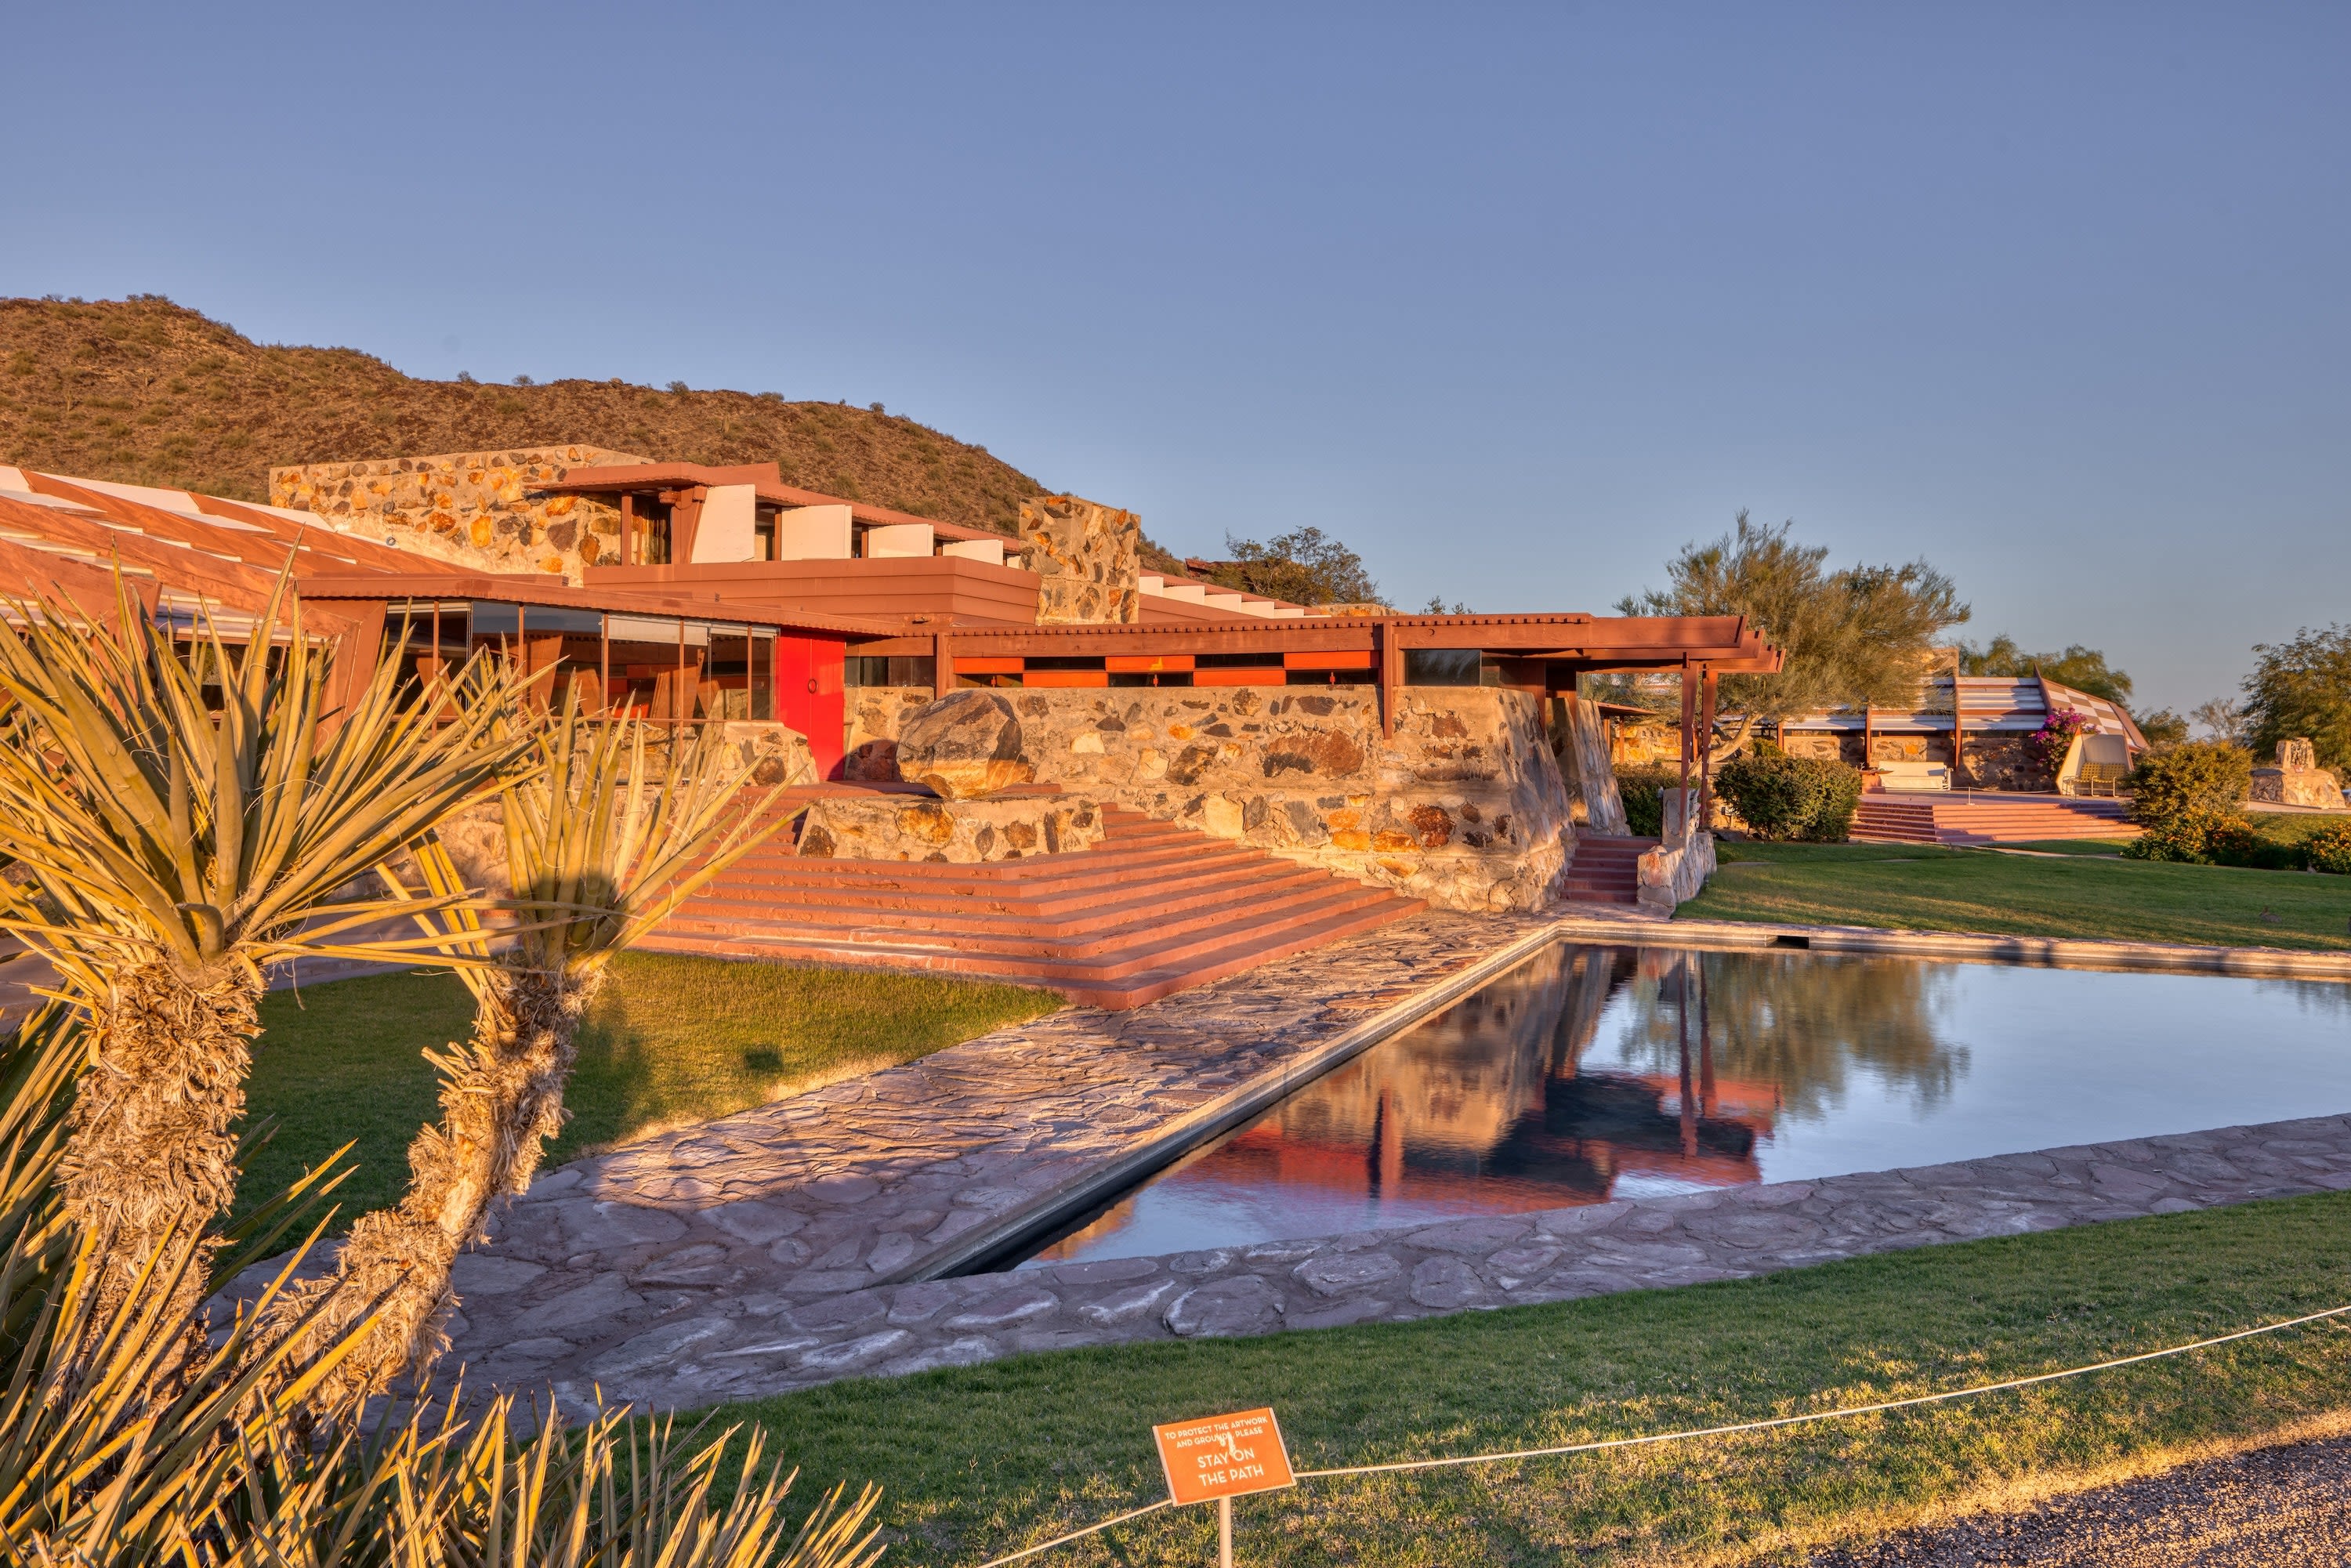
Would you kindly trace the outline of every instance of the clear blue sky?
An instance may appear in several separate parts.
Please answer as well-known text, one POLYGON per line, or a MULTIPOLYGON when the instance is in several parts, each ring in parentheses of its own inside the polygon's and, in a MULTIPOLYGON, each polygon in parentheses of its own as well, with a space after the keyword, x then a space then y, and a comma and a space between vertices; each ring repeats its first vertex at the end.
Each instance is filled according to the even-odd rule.
POLYGON ((1969 4, 1945 5, 1372 7, 400 6, 8 5, 9 88, 0 112, 0 293, 103 297, 157 290, 268 340, 358 346, 420 376, 620 376, 884 404, 999 453, 1049 484, 1132 507, 1179 550, 1314 522, 1359 547, 1393 598, 1462 598, 1479 610, 1605 608, 1744 506, 1852 559, 1931 558, 1975 604, 1971 635, 2101 645, 2139 679, 2142 703, 2183 706, 2232 690, 2254 642, 2351 615, 2351 6, 1969 4))

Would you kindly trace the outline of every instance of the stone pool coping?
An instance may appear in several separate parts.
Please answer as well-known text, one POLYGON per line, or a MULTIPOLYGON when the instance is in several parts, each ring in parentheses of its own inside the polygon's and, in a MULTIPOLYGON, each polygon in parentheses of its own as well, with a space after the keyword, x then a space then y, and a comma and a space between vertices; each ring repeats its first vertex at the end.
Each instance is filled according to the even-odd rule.
MULTIPOLYGON (((1430 913, 1125 1013, 1071 1008, 868 1075, 633 1144, 545 1174, 492 1220, 490 1243, 458 1260, 459 1318, 450 1326, 456 1354, 500 1379, 518 1348, 560 1377, 678 1312, 713 1303, 763 1312, 951 1272, 1050 1231, 1193 1145, 1251 1116, 1303 1082, 1458 999, 1556 940, 1550 916, 1430 913)), ((257 1281, 244 1278, 230 1291, 248 1295, 257 1281)))
POLYGON ((535 1384, 530 1350, 518 1344, 475 1371, 500 1386, 551 1386, 564 1404, 678 1408, 775 1396, 851 1376, 902 1375, 1073 1347, 1253 1335, 1563 1301, 1613 1292, 1739 1279, 1875 1253, 2351 1188, 2351 1116, 2337 1115, 2053 1149, 1927 1166, 1458 1220, 1426 1226, 1143 1258, 1113 1259, 864 1290, 794 1308, 676 1312, 573 1370, 535 1384))
POLYGON ((1672 919, 1636 921, 1619 916, 1576 914, 1559 917, 1555 926, 1562 939, 1667 946, 1740 949, 1777 948, 1849 953, 1875 953, 1967 961, 2118 972, 2197 973, 2231 977, 2351 980, 2351 953, 1932 931, 1915 929, 1791 923, 1672 919))
POLYGON ((588 1385, 621 1348, 688 1321, 778 1318, 878 1290, 909 1289, 1050 1231, 1188 1147, 1250 1117, 1309 1078, 1436 1012, 1557 940, 1687 947, 1779 947, 1792 935, 1815 950, 2221 973, 2351 978, 2351 956, 2076 942, 1777 924, 1676 921, 1555 910, 1537 916, 1431 913, 1123 1014, 1073 1008, 882 1071, 653 1138, 547 1173, 493 1221, 493 1241, 458 1264, 462 1314, 451 1326, 457 1355, 477 1368, 476 1385, 588 1385))

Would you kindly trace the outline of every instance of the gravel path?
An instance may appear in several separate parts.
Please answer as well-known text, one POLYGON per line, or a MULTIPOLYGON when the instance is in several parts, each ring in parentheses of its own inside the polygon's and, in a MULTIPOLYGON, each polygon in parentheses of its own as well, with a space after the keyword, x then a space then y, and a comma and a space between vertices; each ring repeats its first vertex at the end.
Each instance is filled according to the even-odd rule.
POLYGON ((2299 1568, 2351 1563, 2351 1437, 2287 1445, 2199 1463, 2062 1498, 2018 1513, 1985 1515, 1938 1528, 1902 1531, 1865 1547, 1834 1549, 1810 1559, 1810 1568, 2045 1568, 2077 1564, 2110 1568, 2299 1568))

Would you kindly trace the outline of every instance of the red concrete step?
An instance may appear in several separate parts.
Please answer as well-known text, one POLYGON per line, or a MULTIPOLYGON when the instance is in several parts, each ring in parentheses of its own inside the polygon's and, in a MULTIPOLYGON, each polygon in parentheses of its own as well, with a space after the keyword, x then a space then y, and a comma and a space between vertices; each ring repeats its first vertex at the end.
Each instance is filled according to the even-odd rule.
POLYGON ((1639 856, 1659 841, 1655 838, 1586 834, 1579 834, 1574 853, 1561 883, 1561 897, 1572 903, 1632 904, 1637 902, 1637 863, 1639 856))
POLYGON ((1269 961, 1384 925, 1422 907, 1419 902, 1366 888, 1371 899, 1337 899, 1270 921, 1249 911, 1192 936, 1134 946, 1116 956, 1069 959, 993 952, 971 941, 882 941, 854 934, 823 932, 756 936, 671 936, 665 928, 645 941, 646 947, 741 957, 914 969, 1049 987, 1084 1005, 1127 1008, 1269 961))
POLYGON ((2127 802, 2111 800, 2048 796, 1991 797, 1981 793, 1892 799, 1882 793, 1864 795, 1856 811, 1851 835, 1855 841, 1935 844, 1958 846, 2074 838, 2127 839, 2137 831, 2126 820, 2127 802))
POLYGON ((662 950, 743 957, 917 969, 1050 987, 1089 1005, 1126 1008, 1392 921, 1423 907, 1419 902, 1120 808, 1103 808, 1103 841, 1092 849, 976 865, 802 858, 775 841, 747 856, 686 903, 644 946, 662 950))
MULTIPOLYGON (((1155 895, 1145 894, 1087 911, 1075 919, 1044 920, 1019 910, 944 914, 833 905, 795 909, 791 921, 796 932, 823 931, 852 934, 855 939, 935 945, 942 942, 1001 955, 1053 957, 1092 956, 1125 951, 1141 943, 1226 925, 1244 907, 1263 921, 1277 918, 1297 908, 1324 906, 1334 897, 1330 877, 1310 877, 1251 887, 1242 900, 1228 896, 1196 902, 1186 911, 1169 911, 1155 895)), ((772 918, 705 913, 688 906, 674 916, 667 929, 726 936, 758 935, 772 928, 772 918)))

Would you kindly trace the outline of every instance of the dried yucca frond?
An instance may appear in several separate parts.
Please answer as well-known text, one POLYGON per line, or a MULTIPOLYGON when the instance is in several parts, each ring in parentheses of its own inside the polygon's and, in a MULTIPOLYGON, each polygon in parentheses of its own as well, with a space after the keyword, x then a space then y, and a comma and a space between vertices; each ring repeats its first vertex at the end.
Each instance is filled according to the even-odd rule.
MULTIPOLYGON (((455 1256, 479 1239, 489 1203, 528 1186, 547 1139, 559 1132, 580 1019, 603 981, 608 963, 780 824, 768 811, 781 787, 745 801, 742 764, 697 729, 674 736, 658 780, 649 775, 645 725, 585 719, 573 699, 536 730, 538 767, 502 795, 511 911, 519 922, 493 967, 481 962, 459 971, 478 1002, 472 1039, 432 1058, 442 1077, 442 1120, 411 1145, 412 1186, 399 1207, 361 1217, 352 1228, 336 1280, 317 1286, 335 1297, 319 1322, 334 1330, 363 1309, 378 1312, 378 1337, 346 1364, 339 1395, 385 1390, 405 1371, 421 1376, 444 1346, 442 1325, 454 1303, 448 1277, 455 1256)), ((451 951, 486 961, 494 949, 477 912, 455 899, 463 885, 444 852, 431 844, 416 857, 422 881, 413 888, 421 924, 451 951)))
POLYGON ((511 1401, 497 1401, 470 1422, 450 1415, 459 1401, 388 1413, 371 1428, 347 1419, 319 1427, 308 1418, 344 1357, 373 1327, 364 1315, 298 1363, 294 1335, 257 1335, 308 1248, 284 1263, 256 1307, 192 1358, 166 1315, 141 1309, 141 1301, 173 1299, 195 1252, 169 1235, 141 1261, 131 1299, 106 1309, 98 1286, 105 1248, 75 1226, 57 1185, 81 1023, 60 1007, 0 1045, 0 1562, 71 1568, 866 1568, 879 1556, 872 1487, 852 1500, 837 1487, 794 1531, 783 1512, 793 1477, 764 1459, 756 1431, 734 1463, 723 1457, 733 1430, 710 1438, 611 1414, 569 1429, 551 1411, 528 1438, 517 1435, 511 1401), (154 1395, 162 1366, 184 1361, 168 1398, 154 1395))
POLYGON ((445 815, 493 792, 533 765, 528 741, 501 721, 516 685, 501 664, 476 665, 409 701, 395 660, 381 660, 340 713, 328 707, 334 652, 306 635, 288 578, 281 577, 246 645, 229 647, 209 617, 186 652, 120 586, 110 622, 60 601, 14 604, 0 619, 0 685, 11 701, 0 727, 0 853, 18 862, 25 883, 0 882, 0 925, 55 966, 61 992, 92 1025, 61 1178, 68 1213, 101 1251, 94 1267, 100 1319, 123 1301, 164 1234, 194 1250, 193 1267, 163 1269, 178 1293, 151 1305, 192 1323, 214 1242, 205 1227, 233 1198, 235 1137, 266 966, 308 956, 402 960, 434 945, 391 922, 412 905, 353 889, 366 873, 424 838, 445 815))

